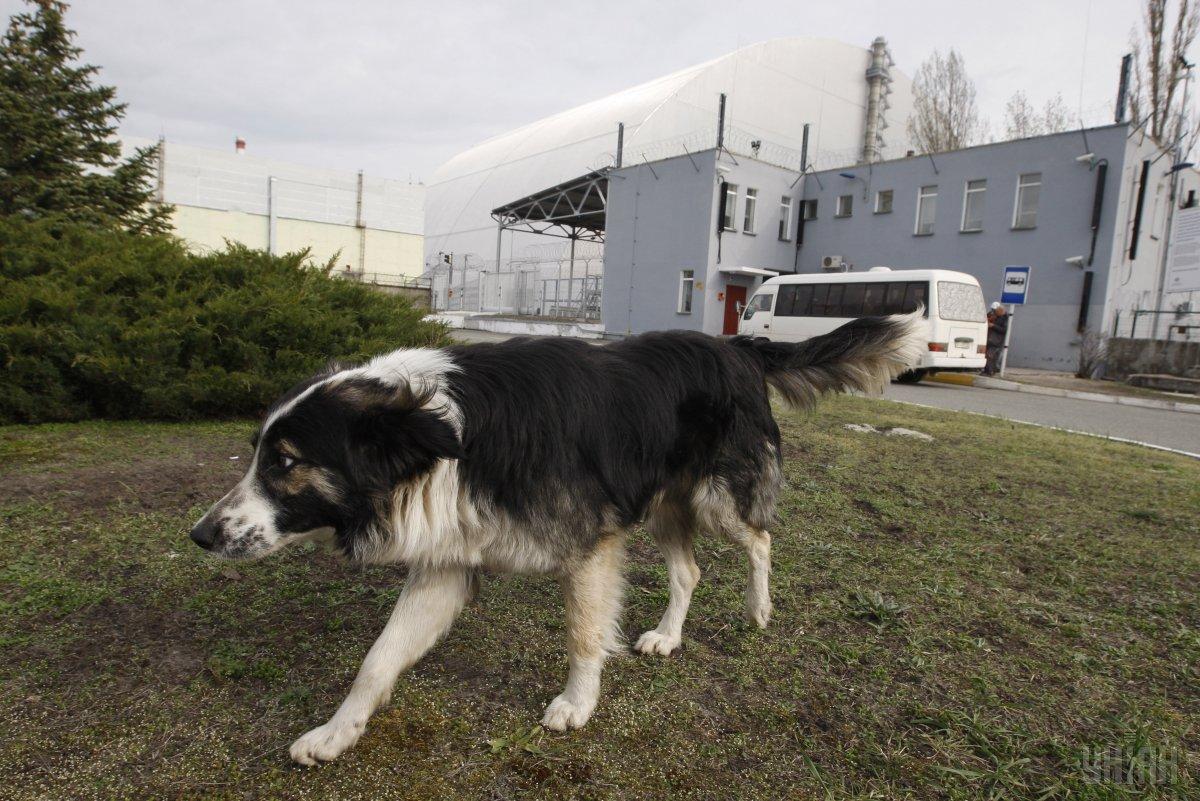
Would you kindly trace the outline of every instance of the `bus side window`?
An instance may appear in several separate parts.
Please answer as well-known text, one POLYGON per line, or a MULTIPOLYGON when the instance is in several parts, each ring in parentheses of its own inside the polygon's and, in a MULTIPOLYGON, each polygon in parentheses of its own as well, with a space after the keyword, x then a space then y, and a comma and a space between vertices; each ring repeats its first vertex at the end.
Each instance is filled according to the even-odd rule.
POLYGON ((887 285, 887 296, 884 304, 885 310, 884 314, 897 314, 903 312, 904 302, 904 298, 907 282, 892 282, 887 285))
POLYGON ((862 313, 863 302, 865 293, 866 284, 856 283, 854 284, 846 284, 844 292, 841 310, 838 316, 845 317, 859 317, 862 313))
POLYGON ((877 316, 885 314, 884 306, 887 284, 881 283, 870 283, 865 285, 865 293, 862 314, 865 316, 877 316))
POLYGON ((829 289, 829 285, 825 284, 818 284, 813 286, 811 305, 807 316, 825 316, 826 312, 826 303, 829 289))
POLYGON ((834 317, 841 316, 841 303, 845 286, 841 284, 835 284, 830 286, 824 312, 824 316, 834 317))
POLYGON ((775 306, 775 316, 793 316, 792 310, 796 294, 797 285, 782 285, 779 289, 775 306))
POLYGON ((904 301, 903 312, 908 313, 914 311, 920 306, 928 307, 928 284, 924 282, 908 282, 904 301))
POLYGON ((790 316, 809 316, 810 308, 814 287, 810 284, 795 285, 795 296, 793 305, 787 314, 790 316))

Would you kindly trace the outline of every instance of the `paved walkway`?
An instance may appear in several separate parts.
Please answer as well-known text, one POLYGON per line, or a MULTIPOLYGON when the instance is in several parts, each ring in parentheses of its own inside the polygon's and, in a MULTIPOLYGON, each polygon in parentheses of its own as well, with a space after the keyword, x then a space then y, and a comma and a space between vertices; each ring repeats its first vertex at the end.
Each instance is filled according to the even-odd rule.
POLYGON ((886 398, 952 410, 976 412, 1013 420, 1147 443, 1200 456, 1200 415, 1090 401, 937 383, 924 383, 917 385, 891 385, 885 392, 886 398))

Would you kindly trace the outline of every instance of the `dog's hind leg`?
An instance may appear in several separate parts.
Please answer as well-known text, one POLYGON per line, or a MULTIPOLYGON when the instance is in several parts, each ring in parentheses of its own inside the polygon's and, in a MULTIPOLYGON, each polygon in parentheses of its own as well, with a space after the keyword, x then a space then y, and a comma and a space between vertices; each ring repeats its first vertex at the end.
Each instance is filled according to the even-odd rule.
POLYGON ((720 535, 744 548, 749 560, 749 575, 745 595, 746 613, 747 619, 765 629, 772 611, 769 588, 771 536, 767 531, 752 524, 742 517, 732 496, 724 486, 716 481, 698 487, 694 495, 694 507, 696 518, 701 528, 710 533, 720 535))
POLYGON ((767 531, 743 524, 726 531, 728 538, 741 545, 746 550, 749 560, 749 573, 745 595, 746 615, 749 620, 763 629, 768 625, 772 610, 769 589, 771 536, 767 531))
POLYGON ((293 743, 289 752, 294 761, 307 766, 334 759, 356 743, 372 713, 387 700, 400 673, 412 665, 446 633, 473 591, 473 577, 470 570, 456 568, 420 570, 412 572, 385 628, 370 650, 361 667, 350 692, 335 714, 327 723, 308 732, 293 743))
POLYGON ((647 520, 647 527, 655 539, 666 560, 670 595, 669 601, 657 627, 642 634, 635 645, 637 651, 648 654, 668 655, 681 644, 682 627, 688 611, 693 591, 700 579, 700 571, 694 558, 690 521, 683 516, 668 509, 664 509, 647 520))
POLYGON ((551 730, 562 731, 583 726, 591 716, 599 696, 600 678, 604 660, 619 644, 619 620, 623 590, 624 534, 611 534, 600 540, 591 553, 568 570, 562 581, 566 605, 569 675, 564 691, 548 705, 541 724, 551 730))

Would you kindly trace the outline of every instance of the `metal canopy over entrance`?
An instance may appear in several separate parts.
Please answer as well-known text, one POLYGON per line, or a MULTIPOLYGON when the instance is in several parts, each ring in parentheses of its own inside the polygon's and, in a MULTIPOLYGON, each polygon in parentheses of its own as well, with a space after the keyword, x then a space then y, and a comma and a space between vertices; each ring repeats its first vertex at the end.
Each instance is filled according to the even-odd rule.
POLYGON ((595 255, 585 256, 582 277, 576 277, 576 245, 578 240, 603 245, 605 235, 609 168, 597 170, 493 209, 490 214, 497 223, 496 266, 494 271, 482 270, 480 278, 480 311, 503 311, 511 309, 517 313, 561 319, 595 320, 599 318, 602 274, 591 273, 589 262, 595 255), (567 259, 558 261, 557 275, 549 276, 533 270, 513 269, 520 263, 510 259, 507 271, 502 265, 502 239, 504 230, 564 238, 570 243, 567 259))
POLYGON ((508 203, 492 210, 491 217, 498 222, 499 232, 508 229, 578 240, 604 242, 608 181, 608 170, 598 170, 508 203))

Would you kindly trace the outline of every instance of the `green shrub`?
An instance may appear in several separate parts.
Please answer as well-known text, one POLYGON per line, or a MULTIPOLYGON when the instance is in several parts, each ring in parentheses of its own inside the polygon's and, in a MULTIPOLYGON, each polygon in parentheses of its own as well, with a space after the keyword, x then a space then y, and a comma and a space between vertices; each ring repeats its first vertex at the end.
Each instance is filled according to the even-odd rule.
POLYGON ((404 299, 383 294, 306 266, 306 252, 276 257, 235 244, 211 255, 195 255, 173 238, 138 236, 50 220, 32 221, 0 217, 0 422, 39 422, 76 420, 90 417, 184 419, 255 414, 298 379, 332 359, 359 360, 400 347, 438 345, 446 337, 443 326, 422 321, 422 312, 404 299))

